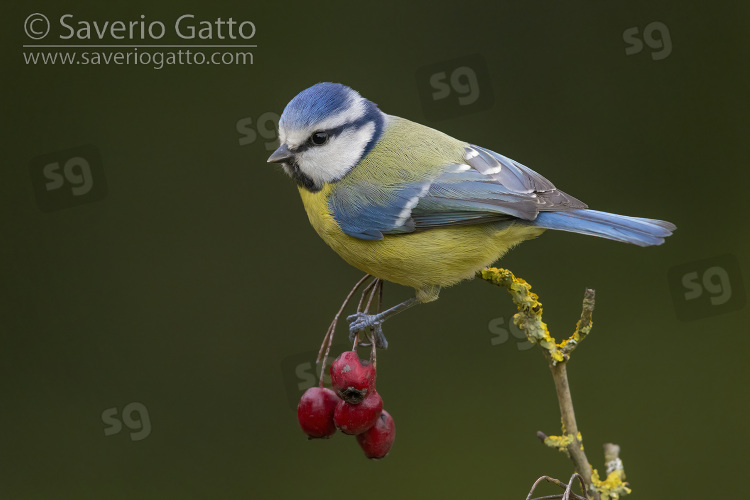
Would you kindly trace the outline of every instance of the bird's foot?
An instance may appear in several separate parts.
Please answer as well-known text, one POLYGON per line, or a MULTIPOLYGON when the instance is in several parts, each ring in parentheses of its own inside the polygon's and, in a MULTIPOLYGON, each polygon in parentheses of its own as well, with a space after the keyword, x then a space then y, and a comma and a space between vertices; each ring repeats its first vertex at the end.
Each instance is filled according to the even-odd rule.
MULTIPOLYGON (((377 348, 385 349, 388 347, 388 343, 383 333, 382 326, 383 320, 377 315, 373 315, 359 312, 346 318, 349 323, 349 340, 353 342, 359 333, 364 333, 370 340, 370 342, 374 341, 377 348), (365 333, 368 328, 370 331, 365 333)), ((360 345, 366 346, 372 344, 365 342, 359 342, 360 345)))

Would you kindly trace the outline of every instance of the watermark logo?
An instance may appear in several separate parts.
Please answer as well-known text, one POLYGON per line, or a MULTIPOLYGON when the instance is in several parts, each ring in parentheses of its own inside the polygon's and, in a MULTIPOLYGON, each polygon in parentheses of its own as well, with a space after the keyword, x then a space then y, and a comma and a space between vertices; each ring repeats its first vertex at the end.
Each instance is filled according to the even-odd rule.
POLYGON ((516 348, 520 351, 524 351, 530 349, 534 346, 527 338, 525 334, 512 320, 508 321, 503 317, 492 318, 488 323, 488 331, 493 335, 490 340, 492 346, 502 345, 506 343, 512 338, 516 344, 516 348))
POLYGON ((719 256, 675 266, 668 271, 668 279, 677 316, 680 320, 689 321, 709 317, 741 309, 746 305, 746 296, 739 263, 735 255, 727 254, 719 256))
POLYGON ((47 212, 75 206, 100 200, 107 195, 107 186, 100 154, 97 148, 91 144, 35 157, 30 163, 30 172, 37 203, 40 209, 47 212))
MULTIPOLYGON (((282 361, 281 366, 284 384, 287 395, 290 408, 296 410, 299 401, 305 391, 310 388, 319 384, 320 378, 320 367, 316 362, 318 350, 313 351, 308 351, 293 355, 286 358, 282 361)), ((333 345, 323 371, 323 382, 326 387, 330 387, 330 365, 340 353, 348 348, 344 345, 339 346, 333 345)))
POLYGON ((147 18, 144 14, 121 19, 91 20, 68 13, 52 19, 41 13, 33 13, 26 17, 23 28, 30 42, 23 44, 23 57, 27 65, 140 65, 161 69, 167 65, 252 65, 255 59, 251 50, 257 47, 254 41, 257 31, 256 25, 249 19, 236 20, 232 17, 211 19, 201 19, 192 14, 182 14, 169 21, 147 18))
POLYGON ((652 60, 656 61, 665 59, 672 53, 672 43, 670 33, 668 27, 663 23, 655 20, 644 27, 642 34, 638 26, 627 28, 623 33, 623 39, 626 44, 625 53, 628 56, 637 54, 643 51, 644 47, 644 42, 649 49, 652 60))
POLYGON ((431 120, 440 120, 474 113, 491 108, 494 103, 493 91, 486 63, 480 54, 474 54, 426 66, 417 70, 416 75, 417 84, 423 109, 426 117, 431 120))
MULTIPOLYGON (((256 25, 250 20, 238 21, 232 18, 198 19, 192 14, 182 14, 171 23, 158 20, 149 20, 142 14, 134 19, 123 20, 121 19, 101 21, 77 18, 72 14, 67 13, 60 16, 54 24, 58 39, 82 41, 93 40, 104 41, 108 40, 147 41, 161 40, 166 35, 173 35, 182 40, 251 40, 256 34, 256 25)), ((44 39, 50 32, 53 26, 48 17, 41 13, 33 13, 24 20, 24 30, 27 36, 34 40, 44 39)))
POLYGON ((104 410, 101 415, 101 419, 105 426, 104 431, 104 436, 110 436, 118 434, 123 430, 123 423, 130 431, 129 436, 132 441, 141 441, 150 435, 151 431, 151 424, 149 414, 145 405, 139 402, 131 402, 123 407, 121 413, 116 406, 104 410))
POLYGON ((260 114, 254 121, 253 117, 247 117, 239 119, 236 123, 236 130, 240 135, 238 141, 240 146, 250 145, 256 142, 259 137, 263 139, 266 151, 273 151, 278 145, 278 126, 280 115, 275 112, 270 111, 260 114))

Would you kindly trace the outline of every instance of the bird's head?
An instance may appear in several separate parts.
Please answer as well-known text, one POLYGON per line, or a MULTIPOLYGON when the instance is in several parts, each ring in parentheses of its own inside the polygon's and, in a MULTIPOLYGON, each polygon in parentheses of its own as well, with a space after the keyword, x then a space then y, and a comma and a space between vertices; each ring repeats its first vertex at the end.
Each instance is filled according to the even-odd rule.
POLYGON ((268 163, 281 163, 286 173, 307 189, 314 191, 321 190, 324 184, 338 181, 369 152, 381 136, 386 115, 381 112, 375 104, 364 98, 350 88, 338 83, 319 83, 302 91, 289 102, 280 118, 279 125, 280 146, 268 159, 268 163))

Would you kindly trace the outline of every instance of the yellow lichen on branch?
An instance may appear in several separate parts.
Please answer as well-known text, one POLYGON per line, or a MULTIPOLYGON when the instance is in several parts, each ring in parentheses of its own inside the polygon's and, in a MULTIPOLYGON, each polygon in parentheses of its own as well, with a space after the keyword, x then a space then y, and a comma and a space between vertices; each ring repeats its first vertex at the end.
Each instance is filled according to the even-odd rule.
POLYGON ((618 500, 622 497, 631 493, 631 489, 627 487, 620 474, 615 471, 611 472, 604 481, 600 480, 598 472, 595 468, 592 473, 591 479, 593 487, 599 492, 601 498, 605 499, 618 500))
MULTIPOLYGON (((561 436, 545 436, 543 441, 545 445, 552 448, 556 448, 557 450, 566 454, 569 454, 568 447, 574 442, 575 438, 572 434, 565 434, 561 436)), ((580 443, 582 441, 582 437, 580 431, 577 436, 580 443)))
POLYGON ((570 337, 557 344, 554 338, 550 334, 547 326, 542 320, 543 307, 536 293, 531 292, 531 285, 521 278, 516 278, 513 273, 505 269, 493 268, 487 268, 479 272, 481 278, 493 284, 506 288, 510 294, 519 311, 513 318, 514 323, 524 332, 531 343, 537 343, 543 348, 554 364, 566 361, 569 355, 588 334, 593 324, 591 318, 594 302, 594 290, 587 290, 584 299, 583 312, 574 332, 570 337))
POLYGON ((622 497, 631 493, 631 490, 625 480, 625 474, 623 465, 619 455, 620 448, 617 444, 608 443, 604 445, 604 452, 607 476, 605 480, 600 480, 598 471, 594 470, 592 477, 592 483, 603 499, 618 500, 622 497))
POLYGON ((605 445, 605 459, 607 463, 607 478, 601 481, 598 471, 592 468, 584 452, 581 434, 578 430, 567 375, 566 367, 571 354, 590 332, 593 325, 592 317, 595 300, 594 290, 586 289, 580 318, 572 335, 558 344, 549 332, 547 325, 542 320, 542 305, 535 293, 531 292, 531 285, 522 279, 516 277, 508 269, 488 268, 478 273, 479 277, 493 284, 506 288, 519 312, 513 316, 514 323, 523 331, 530 342, 540 345, 548 361, 555 384, 562 421, 562 436, 547 436, 540 432, 544 444, 565 453, 570 459, 586 486, 586 496, 594 500, 604 499, 617 500, 630 493, 619 456, 619 447, 611 444, 605 445))
POLYGON ((587 289, 584 296, 581 316, 579 320, 576 324, 576 328, 572 336, 557 345, 564 357, 568 358, 570 354, 590 332, 593 325, 592 314, 593 314, 595 293, 593 289, 587 289))

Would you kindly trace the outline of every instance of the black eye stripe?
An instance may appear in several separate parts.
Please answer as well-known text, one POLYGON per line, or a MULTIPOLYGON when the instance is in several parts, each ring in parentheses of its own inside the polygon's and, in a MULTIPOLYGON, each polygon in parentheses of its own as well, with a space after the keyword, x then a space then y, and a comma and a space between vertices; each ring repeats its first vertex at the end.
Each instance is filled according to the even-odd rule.
POLYGON ((312 142, 312 138, 315 134, 322 133, 328 134, 325 143, 329 142, 341 134, 346 129, 351 128, 355 128, 357 129, 364 125, 357 122, 351 122, 332 129, 320 130, 315 132, 308 137, 307 141, 294 150, 296 154, 318 146, 312 142))
MULTIPOLYGON (((384 125, 382 115, 372 103, 371 105, 374 109, 369 111, 366 114, 354 121, 345 123, 337 127, 329 129, 315 131, 314 133, 324 133, 328 134, 328 142, 337 137, 345 130, 349 129, 356 130, 371 123, 375 126, 375 131, 373 137, 367 147, 365 153, 369 151, 380 136, 384 125)), ((312 134, 305 142, 294 150, 295 153, 299 153, 315 147, 310 141, 312 134)))

